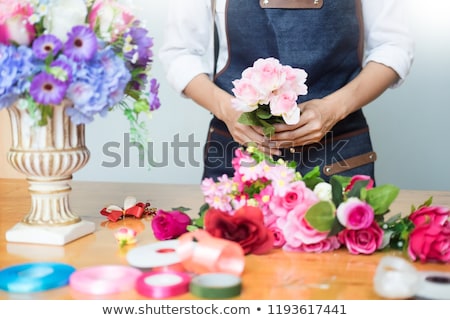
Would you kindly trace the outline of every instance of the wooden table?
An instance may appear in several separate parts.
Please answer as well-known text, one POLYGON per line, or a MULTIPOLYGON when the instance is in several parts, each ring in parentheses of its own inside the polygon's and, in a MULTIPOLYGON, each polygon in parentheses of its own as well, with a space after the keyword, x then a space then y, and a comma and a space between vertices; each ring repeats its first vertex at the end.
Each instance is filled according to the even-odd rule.
MULTIPOLYGON (((119 248, 114 238, 114 230, 121 226, 130 226, 140 231, 137 245, 147 244, 155 241, 149 224, 150 218, 139 220, 130 218, 114 223, 110 222, 98 212, 104 207, 111 204, 122 206, 124 198, 129 195, 135 196, 139 201, 150 201, 153 207, 168 210, 180 206, 191 208, 191 214, 195 216, 203 201, 199 186, 195 185, 146 184, 128 183, 72 182, 71 209, 83 219, 95 222, 97 228, 94 233, 63 246, 53 246, 5 242, 5 232, 22 219, 29 210, 30 200, 25 179, 0 179, 0 268, 28 262, 49 261, 66 263, 78 268, 107 264, 116 264, 127 265, 126 254, 129 247, 119 248)), ((378 253, 367 256, 350 254, 344 249, 320 254, 288 253, 277 249, 263 256, 246 255, 245 268, 242 278, 244 290, 238 299, 290 300, 298 299, 380 299, 373 290, 373 276, 380 259, 387 254, 401 256, 400 252, 378 253)), ((450 192, 434 191, 412 191, 402 190, 392 207, 392 212, 409 213, 412 204, 418 206, 432 195, 434 204, 450 206, 450 192)), ((27 295, 19 294, 9 294, 0 290, 0 299, 90 299, 95 297, 83 296, 74 292, 67 287, 27 295)), ((433 263, 422 264, 417 262, 413 264, 416 269, 423 270, 449 271, 449 265, 433 263)), ((106 298, 117 299, 149 299, 133 291, 106 298)), ((184 294, 173 299, 197 299, 189 294, 184 294)))

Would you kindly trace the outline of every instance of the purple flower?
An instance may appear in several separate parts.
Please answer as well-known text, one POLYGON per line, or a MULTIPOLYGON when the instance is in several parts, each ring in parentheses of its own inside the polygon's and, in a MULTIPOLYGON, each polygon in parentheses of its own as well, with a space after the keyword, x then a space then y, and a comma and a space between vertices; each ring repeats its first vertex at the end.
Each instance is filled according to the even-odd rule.
POLYGON ((132 27, 128 33, 123 36, 126 40, 128 35, 132 38, 130 43, 134 49, 127 51, 124 55, 127 60, 131 62, 132 65, 137 66, 146 67, 148 63, 152 61, 153 53, 151 49, 153 46, 153 39, 147 36, 148 30, 141 27, 132 27))
POLYGON ((158 97, 159 85, 159 84, 156 79, 152 78, 150 82, 150 92, 148 100, 149 102, 151 112, 152 111, 156 110, 161 106, 160 101, 158 97))
POLYGON ((68 39, 65 44, 64 53, 70 58, 76 61, 86 61, 92 59, 95 55, 98 46, 97 39, 95 34, 89 27, 83 26, 74 26, 68 35, 68 39))
POLYGON ((63 99, 67 89, 67 84, 64 82, 57 79, 52 75, 46 72, 42 72, 34 77, 31 83, 30 88, 30 94, 34 100, 38 103, 47 105, 52 104, 57 104, 61 103, 63 99))
POLYGON ((39 59, 43 60, 47 58, 50 53, 54 56, 60 51, 63 45, 61 41, 55 36, 50 34, 44 34, 36 39, 33 43, 32 47, 34 55, 39 59))

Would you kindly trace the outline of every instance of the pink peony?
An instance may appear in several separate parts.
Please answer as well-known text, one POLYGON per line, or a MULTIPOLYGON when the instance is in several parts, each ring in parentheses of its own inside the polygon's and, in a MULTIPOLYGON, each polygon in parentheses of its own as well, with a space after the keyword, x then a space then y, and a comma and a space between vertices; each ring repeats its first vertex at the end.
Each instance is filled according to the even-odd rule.
POLYGON ((355 254, 371 254, 380 248, 382 244, 384 232, 374 220, 369 228, 365 228, 367 229, 353 230, 345 229, 338 234, 338 238, 341 243, 345 245, 350 253, 355 254))
POLYGON ((191 221, 190 217, 186 214, 180 211, 173 211, 167 212, 159 209, 156 213, 152 220, 151 224, 155 238, 159 240, 165 240, 174 239, 187 232, 187 226, 190 225, 191 221))
POLYGON ((436 223, 424 223, 416 226, 409 236, 408 248, 407 249, 408 254, 412 260, 419 260, 424 263, 428 261, 435 261, 447 263, 450 262, 450 222, 446 221, 443 225, 436 223))
POLYGON ((336 211, 336 215, 340 223, 348 229, 355 230, 364 229, 369 227, 372 223, 374 219, 374 210, 370 205, 363 201, 357 198, 353 197, 344 202, 340 204, 336 211))

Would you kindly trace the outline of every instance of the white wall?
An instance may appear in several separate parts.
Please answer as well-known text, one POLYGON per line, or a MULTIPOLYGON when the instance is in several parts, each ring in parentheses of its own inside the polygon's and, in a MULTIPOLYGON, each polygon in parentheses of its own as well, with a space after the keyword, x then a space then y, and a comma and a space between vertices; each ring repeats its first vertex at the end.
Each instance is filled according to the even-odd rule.
MULTIPOLYGON (((449 144, 450 132, 450 33, 450 0, 435 0, 432 4, 418 0, 408 0, 410 15, 411 13, 413 33, 416 38, 416 58, 409 77, 402 87, 387 92, 379 99, 366 108, 366 113, 372 128, 374 145, 379 157, 376 166, 377 183, 394 183, 402 188, 417 189, 450 190, 449 144)), ((152 74, 161 82, 160 95, 162 106, 148 122, 156 161, 161 162, 164 153, 170 162, 165 167, 139 167, 136 148, 131 148, 130 166, 126 167, 123 160, 120 166, 112 168, 104 167, 103 162, 110 163, 114 160, 101 150, 107 142, 119 142, 123 148, 123 138, 127 130, 127 124, 118 113, 110 114, 106 119, 99 119, 87 127, 87 141, 91 154, 91 159, 87 166, 74 175, 74 179, 81 180, 173 183, 199 183, 201 175, 202 147, 210 114, 189 101, 178 96, 169 86, 165 79, 160 65, 156 56, 152 74), (190 135, 198 144, 191 159, 186 148, 180 148, 180 156, 177 158, 185 163, 184 167, 176 164, 175 151, 169 144, 174 141, 175 135, 179 135, 179 140, 186 143, 190 135), (163 145, 168 145, 168 153, 163 152, 163 145)), ((155 42, 155 53, 159 49, 162 39, 167 8, 167 1, 134 0, 139 16, 147 23, 155 42)), ((119 153, 124 160, 125 154, 123 149, 109 149, 119 153)))

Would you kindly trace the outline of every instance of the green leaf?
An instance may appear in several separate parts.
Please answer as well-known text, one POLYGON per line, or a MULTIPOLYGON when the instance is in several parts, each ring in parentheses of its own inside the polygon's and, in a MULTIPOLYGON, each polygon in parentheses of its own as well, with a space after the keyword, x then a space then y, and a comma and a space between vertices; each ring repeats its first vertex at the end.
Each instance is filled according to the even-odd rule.
POLYGON ((360 180, 356 182, 355 182, 352 188, 348 193, 348 197, 354 197, 361 198, 361 190, 367 187, 369 180, 360 180))
POLYGON ((335 206, 338 207, 343 201, 343 187, 340 179, 339 178, 340 176, 335 175, 330 178, 330 183, 332 187, 332 200, 335 206))
POLYGON ((321 182, 324 182, 324 180, 320 175, 320 167, 318 166, 316 166, 302 177, 302 181, 304 181, 306 185, 309 189, 313 190, 316 185, 321 182))
POLYGON ((260 107, 257 109, 256 110, 256 116, 261 119, 267 120, 271 118, 272 116, 272 115, 269 109, 267 108, 268 109, 260 107))
POLYGON ((260 122, 259 118, 256 116, 256 112, 254 111, 252 112, 246 112, 242 113, 238 120, 238 122, 246 125, 252 125, 259 126, 261 125, 260 122))
POLYGON ((172 208, 173 211, 180 211, 185 213, 186 212, 192 209, 185 207, 181 206, 179 207, 172 208))
POLYGON ((400 190, 397 186, 388 184, 380 186, 367 190, 366 195, 366 202, 373 207, 374 211, 376 215, 388 213, 390 206, 396 198, 400 190))
POLYGON ((331 228, 330 232, 328 233, 328 237, 334 236, 338 234, 341 231, 345 229, 345 227, 339 223, 338 219, 334 219, 334 221, 331 228))
POLYGON ((329 232, 332 228, 335 218, 335 207, 332 202, 324 201, 320 201, 309 208, 305 216, 306 221, 314 228, 320 232, 329 232))

